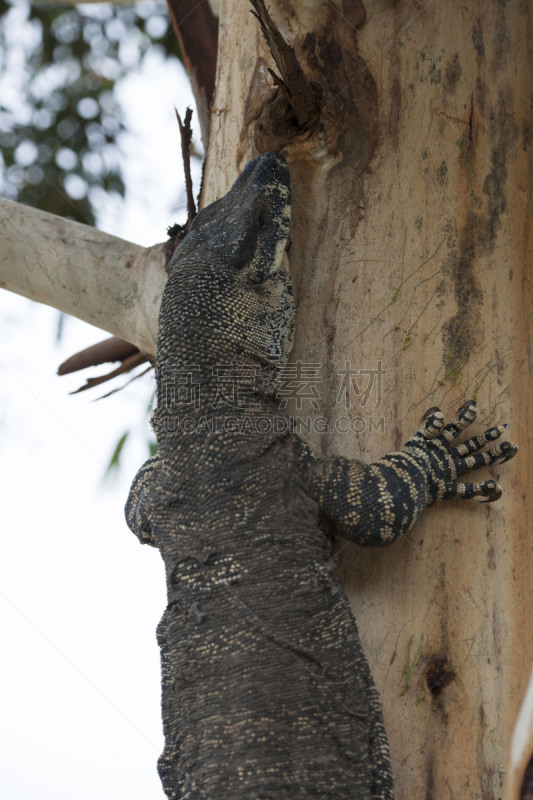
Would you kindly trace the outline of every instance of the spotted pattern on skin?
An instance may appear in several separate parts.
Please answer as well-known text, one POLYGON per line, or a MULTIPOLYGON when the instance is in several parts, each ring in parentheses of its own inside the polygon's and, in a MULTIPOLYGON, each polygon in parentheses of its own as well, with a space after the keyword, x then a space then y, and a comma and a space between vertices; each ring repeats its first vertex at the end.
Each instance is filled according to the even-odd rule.
POLYGON ((507 442, 481 453, 481 447, 498 439, 505 427, 499 426, 454 447, 453 440, 476 416, 473 402, 461 407, 455 422, 445 426, 442 411, 431 408, 420 430, 398 451, 370 465, 338 457, 317 460, 304 440, 293 434, 276 398, 277 381, 292 346, 295 312, 290 279, 283 259, 290 223, 290 185, 288 168, 281 155, 266 153, 249 163, 228 193, 199 213, 188 234, 176 248, 160 311, 156 369, 158 403, 152 421, 160 448, 135 477, 126 508, 127 523, 142 542, 157 546, 165 564, 168 604, 157 631, 162 663, 162 709, 165 744, 158 766, 164 790, 169 800, 393 800, 392 770, 380 704, 347 599, 336 575, 331 528, 361 544, 386 545, 410 530, 427 506, 448 497, 481 495, 492 501, 502 492, 495 482, 457 483, 457 478, 472 469, 511 459, 517 449, 507 442), (216 367, 223 363, 251 375, 249 389, 231 414, 240 425, 227 427, 228 409, 217 403, 216 367), (196 393, 186 397, 178 390, 187 374, 196 393), (188 434, 177 423, 187 414, 197 426, 188 434), (265 430, 253 425, 261 419, 273 423, 265 430))
POLYGON ((470 471, 510 460, 519 449, 516 445, 506 441, 482 453, 481 448, 499 438, 508 428, 505 424, 490 428, 480 435, 471 438, 455 447, 450 446, 454 439, 476 419, 477 405, 471 400, 459 408, 455 421, 444 426, 444 414, 436 407, 427 410, 422 428, 404 445, 403 450, 389 455, 366 467, 356 462, 338 458, 315 461, 308 470, 311 490, 327 517, 333 521, 341 535, 362 545, 387 545, 411 530, 425 509, 437 502, 457 497, 468 499, 478 496, 484 497, 483 502, 493 502, 501 497, 502 489, 493 479, 475 483, 461 483, 456 480, 470 471), (339 474, 343 475, 344 494, 340 502, 338 488, 339 474))

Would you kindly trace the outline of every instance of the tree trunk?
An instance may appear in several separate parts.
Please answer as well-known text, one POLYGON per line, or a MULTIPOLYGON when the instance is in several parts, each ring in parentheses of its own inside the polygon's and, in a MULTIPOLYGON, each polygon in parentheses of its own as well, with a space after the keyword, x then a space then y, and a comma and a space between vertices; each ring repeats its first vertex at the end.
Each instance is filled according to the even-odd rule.
MULTIPOLYGON (((458 501, 431 509, 411 535, 388 550, 365 550, 339 542, 339 572, 351 601, 369 662, 383 701, 398 799, 502 797, 513 727, 533 662, 531 550, 526 522, 532 511, 526 476, 529 462, 528 407, 532 395, 528 316, 532 301, 530 213, 531 203, 531 5, 523 2, 432 4, 367 0, 366 16, 359 0, 270 0, 269 11, 285 40, 293 46, 317 110, 301 120, 297 96, 274 95, 267 66, 278 72, 247 4, 222 0, 217 80, 204 185, 204 204, 225 193, 244 164, 260 150, 281 148, 291 167, 293 204, 290 259, 298 306, 296 342, 291 360, 296 366, 298 395, 291 410, 303 419, 316 414, 307 436, 317 453, 337 453, 368 462, 401 445, 418 426, 424 409, 439 404, 449 417, 464 400, 476 396, 480 408, 479 427, 508 420, 522 453, 502 471, 504 497, 494 505, 458 501)), ((128 244, 113 242, 113 252, 102 255, 102 236, 93 237, 88 257, 84 239, 58 250, 48 247, 35 276, 34 246, 25 215, 21 234, 9 226, 21 210, 13 205, 5 222, 3 285, 86 318, 150 351, 163 281, 164 248, 132 253, 128 244), (79 280, 68 261, 73 252, 77 266, 104 265, 131 254, 138 274, 133 291, 110 296, 112 281, 89 281, 81 308, 76 309, 83 283, 68 287, 48 271, 58 261, 68 280, 79 280), (153 278, 142 277, 142 262, 152 263, 153 278), (20 280, 13 281, 13 263, 21 268, 20 280)), ((519 798, 520 772, 530 759, 532 703, 528 700, 521 739, 524 753, 513 752, 514 773, 506 798, 519 798)), ((121 286, 120 269, 110 277, 121 286)))
POLYGON ((339 567, 383 703, 392 756, 397 798, 502 797, 513 723, 526 686, 533 657, 531 618, 531 549, 526 524, 532 499, 526 483, 529 459, 526 423, 531 395, 528 314, 532 299, 529 275, 531 180, 528 42, 531 38, 531 8, 525 3, 480 4, 469 0, 461 5, 367 2, 364 23, 359 3, 345 1, 344 16, 333 11, 333 3, 271 0, 268 11, 308 75, 322 71, 321 129, 277 139, 263 117, 272 84, 265 67, 276 68, 246 3, 222 3, 217 80, 203 202, 222 196, 255 149, 282 144, 291 169, 293 192, 291 265, 298 304, 296 344, 290 361, 300 363, 304 399, 299 414, 317 413, 310 402, 320 395, 320 414, 328 418, 332 433, 311 429, 308 437, 317 452, 342 454, 368 462, 401 445, 418 426, 424 410, 438 404, 450 417, 464 400, 475 396, 480 408, 479 427, 507 420, 522 453, 502 471, 504 497, 494 505, 458 501, 432 509, 411 535, 388 550, 365 550, 339 542, 339 567))

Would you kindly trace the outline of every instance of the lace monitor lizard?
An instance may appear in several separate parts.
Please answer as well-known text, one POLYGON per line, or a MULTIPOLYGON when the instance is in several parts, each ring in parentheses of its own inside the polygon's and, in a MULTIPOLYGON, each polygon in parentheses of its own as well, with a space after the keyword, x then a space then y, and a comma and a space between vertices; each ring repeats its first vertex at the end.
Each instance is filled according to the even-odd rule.
POLYGON ((468 471, 510 459, 518 449, 507 441, 482 452, 483 446, 499 438, 506 426, 500 425, 455 447, 452 440, 476 418, 475 402, 466 403, 448 425, 437 407, 427 411, 423 425, 401 450, 369 465, 339 457, 315 458, 305 442, 278 422, 283 416, 276 398, 276 379, 291 350, 295 315, 290 279, 282 263, 290 226, 290 181, 287 163, 276 153, 266 153, 250 162, 227 194, 201 211, 174 253, 160 311, 156 361, 157 405, 152 422, 160 448, 135 477, 126 508, 127 523, 141 541, 159 547, 166 569, 168 605, 157 631, 162 660, 162 706, 165 746, 158 765, 165 793, 174 800, 314 800, 387 800, 393 796, 391 766, 380 704, 347 599, 336 577, 330 528, 362 545, 387 545, 411 529, 426 507, 451 497, 498 499, 502 491, 493 480, 457 484, 457 478, 468 471), (231 412, 220 400, 217 376, 222 366, 248 378, 231 412))

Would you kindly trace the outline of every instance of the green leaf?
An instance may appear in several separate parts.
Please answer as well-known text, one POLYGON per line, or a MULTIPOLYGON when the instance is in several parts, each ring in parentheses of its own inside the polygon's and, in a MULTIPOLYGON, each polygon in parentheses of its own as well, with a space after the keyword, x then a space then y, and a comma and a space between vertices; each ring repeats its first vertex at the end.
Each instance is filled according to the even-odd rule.
POLYGON ((120 460, 122 451, 125 443, 131 431, 126 431, 120 438, 117 443, 109 463, 106 469, 105 474, 107 476, 114 472, 118 470, 120 466, 120 460))

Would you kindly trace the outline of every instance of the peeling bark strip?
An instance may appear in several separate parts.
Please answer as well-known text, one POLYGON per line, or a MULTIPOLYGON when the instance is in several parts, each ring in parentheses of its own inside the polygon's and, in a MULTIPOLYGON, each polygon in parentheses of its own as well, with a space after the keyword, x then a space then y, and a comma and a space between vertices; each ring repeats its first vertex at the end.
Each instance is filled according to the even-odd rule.
MULTIPOLYGON (((85 384, 70 394, 76 394, 101 385, 119 376, 127 373, 139 366, 147 362, 148 358, 136 349, 133 354, 123 359, 119 367, 103 375, 87 379, 85 384)), ((141 373, 136 374, 128 383, 130 383, 148 371, 151 368, 149 367, 141 373)), ((107 397, 124 387, 119 387, 112 390, 102 397, 107 397)), ((92 348, 86 348, 89 350, 92 348)))
POLYGON ((254 8, 253 14, 259 22, 261 29, 277 67, 281 74, 281 78, 269 68, 269 71, 273 78, 275 85, 279 86, 293 110, 297 126, 303 131, 307 130, 312 123, 318 122, 319 107, 314 89, 308 82, 291 46, 286 43, 268 13, 263 0, 250 0, 254 8))
POLYGON ((356 36, 357 28, 365 21, 365 10, 362 2, 344 3, 345 9, 341 14, 331 3, 317 15, 316 28, 294 38, 291 43, 285 41, 273 19, 267 11, 263 0, 251 0, 254 15, 258 20, 279 74, 268 68, 278 92, 263 96, 262 105, 256 96, 258 75, 254 75, 247 104, 245 126, 254 121, 254 142, 258 152, 273 149, 280 151, 289 144, 295 147, 299 144, 312 151, 320 161, 320 153, 337 156, 340 149, 347 161, 357 162, 362 171, 367 165, 375 144, 375 128, 377 109, 377 95, 375 83, 366 65, 359 55, 356 36), (352 141, 346 148, 347 131, 357 144, 352 141))
POLYGON ((59 366, 57 373, 60 376, 72 373, 92 366, 96 366, 108 362, 122 361, 139 351, 136 347, 130 343, 118 337, 110 337, 71 356, 59 366))
POLYGON ((119 367, 106 374, 87 380, 85 385, 76 390, 73 394, 89 389, 102 384, 120 375, 128 372, 147 361, 148 357, 140 353, 137 347, 118 337, 112 337, 88 347, 70 357, 59 366, 57 374, 61 376, 74 373, 92 366, 97 366, 103 363, 120 361, 121 363, 119 367))

